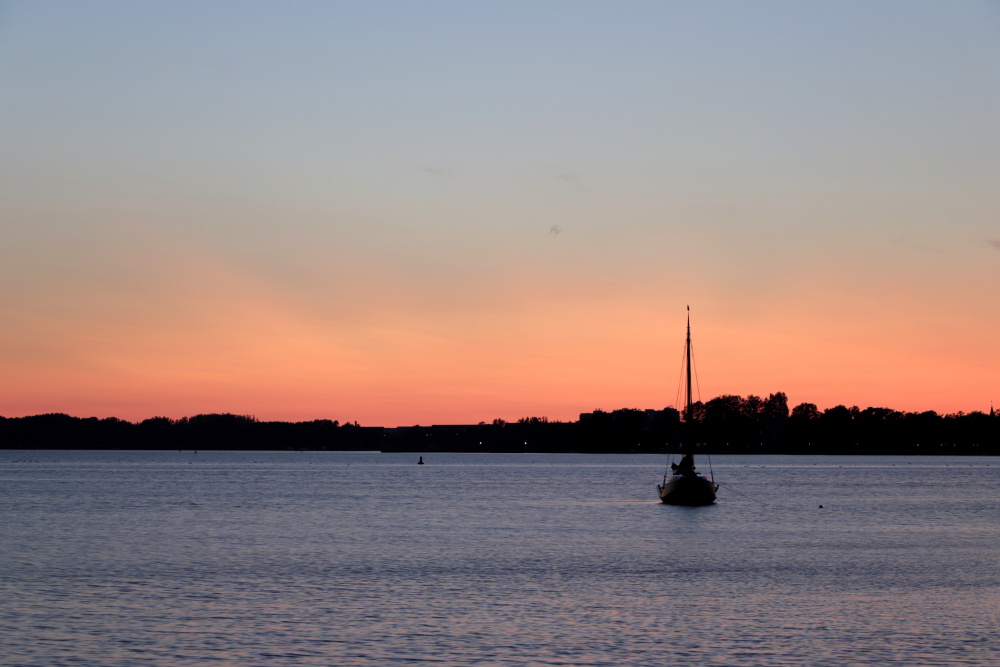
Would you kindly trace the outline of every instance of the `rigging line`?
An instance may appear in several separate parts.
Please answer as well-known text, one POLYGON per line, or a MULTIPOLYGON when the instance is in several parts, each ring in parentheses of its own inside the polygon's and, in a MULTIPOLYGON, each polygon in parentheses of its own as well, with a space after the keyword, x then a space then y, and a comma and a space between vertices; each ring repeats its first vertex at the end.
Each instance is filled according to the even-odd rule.
POLYGON ((665 470, 664 475, 663 484, 666 484, 667 477, 670 470, 670 465, 673 461, 673 455, 671 454, 668 460, 665 470))
POLYGON ((729 487, 725 487, 721 484, 717 485, 720 489, 725 488, 729 491, 737 494, 761 504, 762 505, 767 506, 767 504, 748 495, 741 493, 730 488, 729 487))
POLYGON ((691 355, 692 366, 694 370, 695 382, 696 389, 698 397, 698 402, 701 402, 700 387, 700 382, 698 376, 697 365, 696 365, 693 347, 694 346, 692 341, 690 353, 691 355))

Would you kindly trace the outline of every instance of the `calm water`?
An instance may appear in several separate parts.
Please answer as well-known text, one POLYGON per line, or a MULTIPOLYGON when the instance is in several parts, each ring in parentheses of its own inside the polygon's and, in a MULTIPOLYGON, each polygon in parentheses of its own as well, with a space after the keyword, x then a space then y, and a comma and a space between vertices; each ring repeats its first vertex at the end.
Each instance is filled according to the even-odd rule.
POLYGON ((667 458, 631 456, 424 454, 427 465, 415 466, 416 455, 351 453, 57 452, 0 451, 0 664, 29 666, 90 665, 383 665, 425 663, 444 665, 1000 665, 1000 513, 997 498, 1000 458, 715 457, 712 462, 722 489, 715 507, 679 508, 658 504, 655 490, 667 458))

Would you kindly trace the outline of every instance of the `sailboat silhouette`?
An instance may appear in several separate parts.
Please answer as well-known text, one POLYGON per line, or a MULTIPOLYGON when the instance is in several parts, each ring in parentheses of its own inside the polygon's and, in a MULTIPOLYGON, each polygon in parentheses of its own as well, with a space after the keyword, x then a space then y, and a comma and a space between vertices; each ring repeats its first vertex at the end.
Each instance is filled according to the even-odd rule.
MULTIPOLYGON (((711 480, 697 472, 695 468, 690 428, 687 428, 681 449, 685 453, 679 464, 671 464, 672 472, 669 477, 665 471, 663 482, 657 488, 661 500, 664 504, 694 506, 708 505, 715 502, 718 487, 714 482, 714 473, 711 480)), ((688 306, 686 343, 685 348, 686 386, 686 404, 683 416, 688 425, 692 417, 691 333, 690 318, 690 307, 688 306)))

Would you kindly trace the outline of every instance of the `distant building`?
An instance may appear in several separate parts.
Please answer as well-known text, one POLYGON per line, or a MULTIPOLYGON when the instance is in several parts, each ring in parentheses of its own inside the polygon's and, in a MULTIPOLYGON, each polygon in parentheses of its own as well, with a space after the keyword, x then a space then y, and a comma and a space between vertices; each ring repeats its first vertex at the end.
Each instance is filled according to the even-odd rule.
POLYGON ((674 422, 679 421, 680 415, 679 411, 671 407, 667 407, 660 410, 652 409, 641 410, 637 409, 622 409, 606 412, 599 410, 587 413, 580 413, 578 421, 582 424, 593 423, 594 419, 607 418, 614 422, 634 420, 638 422, 641 427, 649 428, 667 422, 674 422))

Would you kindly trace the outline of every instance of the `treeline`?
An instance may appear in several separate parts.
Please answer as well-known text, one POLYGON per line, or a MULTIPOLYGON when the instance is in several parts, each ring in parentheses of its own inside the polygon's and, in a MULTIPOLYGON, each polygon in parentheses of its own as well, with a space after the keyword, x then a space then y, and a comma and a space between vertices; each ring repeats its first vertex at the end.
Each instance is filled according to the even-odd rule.
POLYGON ((472 425, 445 425, 384 428, 327 420, 291 423, 259 421, 250 415, 210 414, 175 420, 158 417, 134 423, 118 419, 76 418, 61 413, 18 418, 0 418, 0 448, 117 449, 223 449, 262 450, 295 449, 328 450, 643 453, 673 451, 690 446, 709 453, 866 454, 933 454, 1000 455, 1000 416, 982 412, 939 414, 933 411, 910 413, 879 407, 858 408, 840 405, 821 411, 812 403, 802 403, 789 410, 786 394, 779 392, 766 397, 726 395, 695 404, 686 419, 675 409, 651 410, 625 409, 584 413, 577 422, 550 421, 544 417, 526 417, 512 423, 499 419, 472 425))
POLYGON ((57 413, 17 418, 0 418, 0 448, 81 449, 198 449, 239 450, 308 449, 326 450, 376 450, 381 448, 383 429, 367 428, 354 424, 328 420, 319 420, 297 423, 258 421, 254 416, 227 414, 205 414, 173 420, 165 417, 156 417, 135 423, 115 418, 79 418, 57 413))
POLYGON ((903 412, 883 407, 848 407, 840 405, 821 411, 813 403, 800 403, 789 411, 785 394, 780 392, 766 397, 725 395, 693 406, 691 422, 694 440, 720 452, 908 454, 981 454, 1000 455, 1000 419, 992 411, 940 415, 935 411, 903 412))

